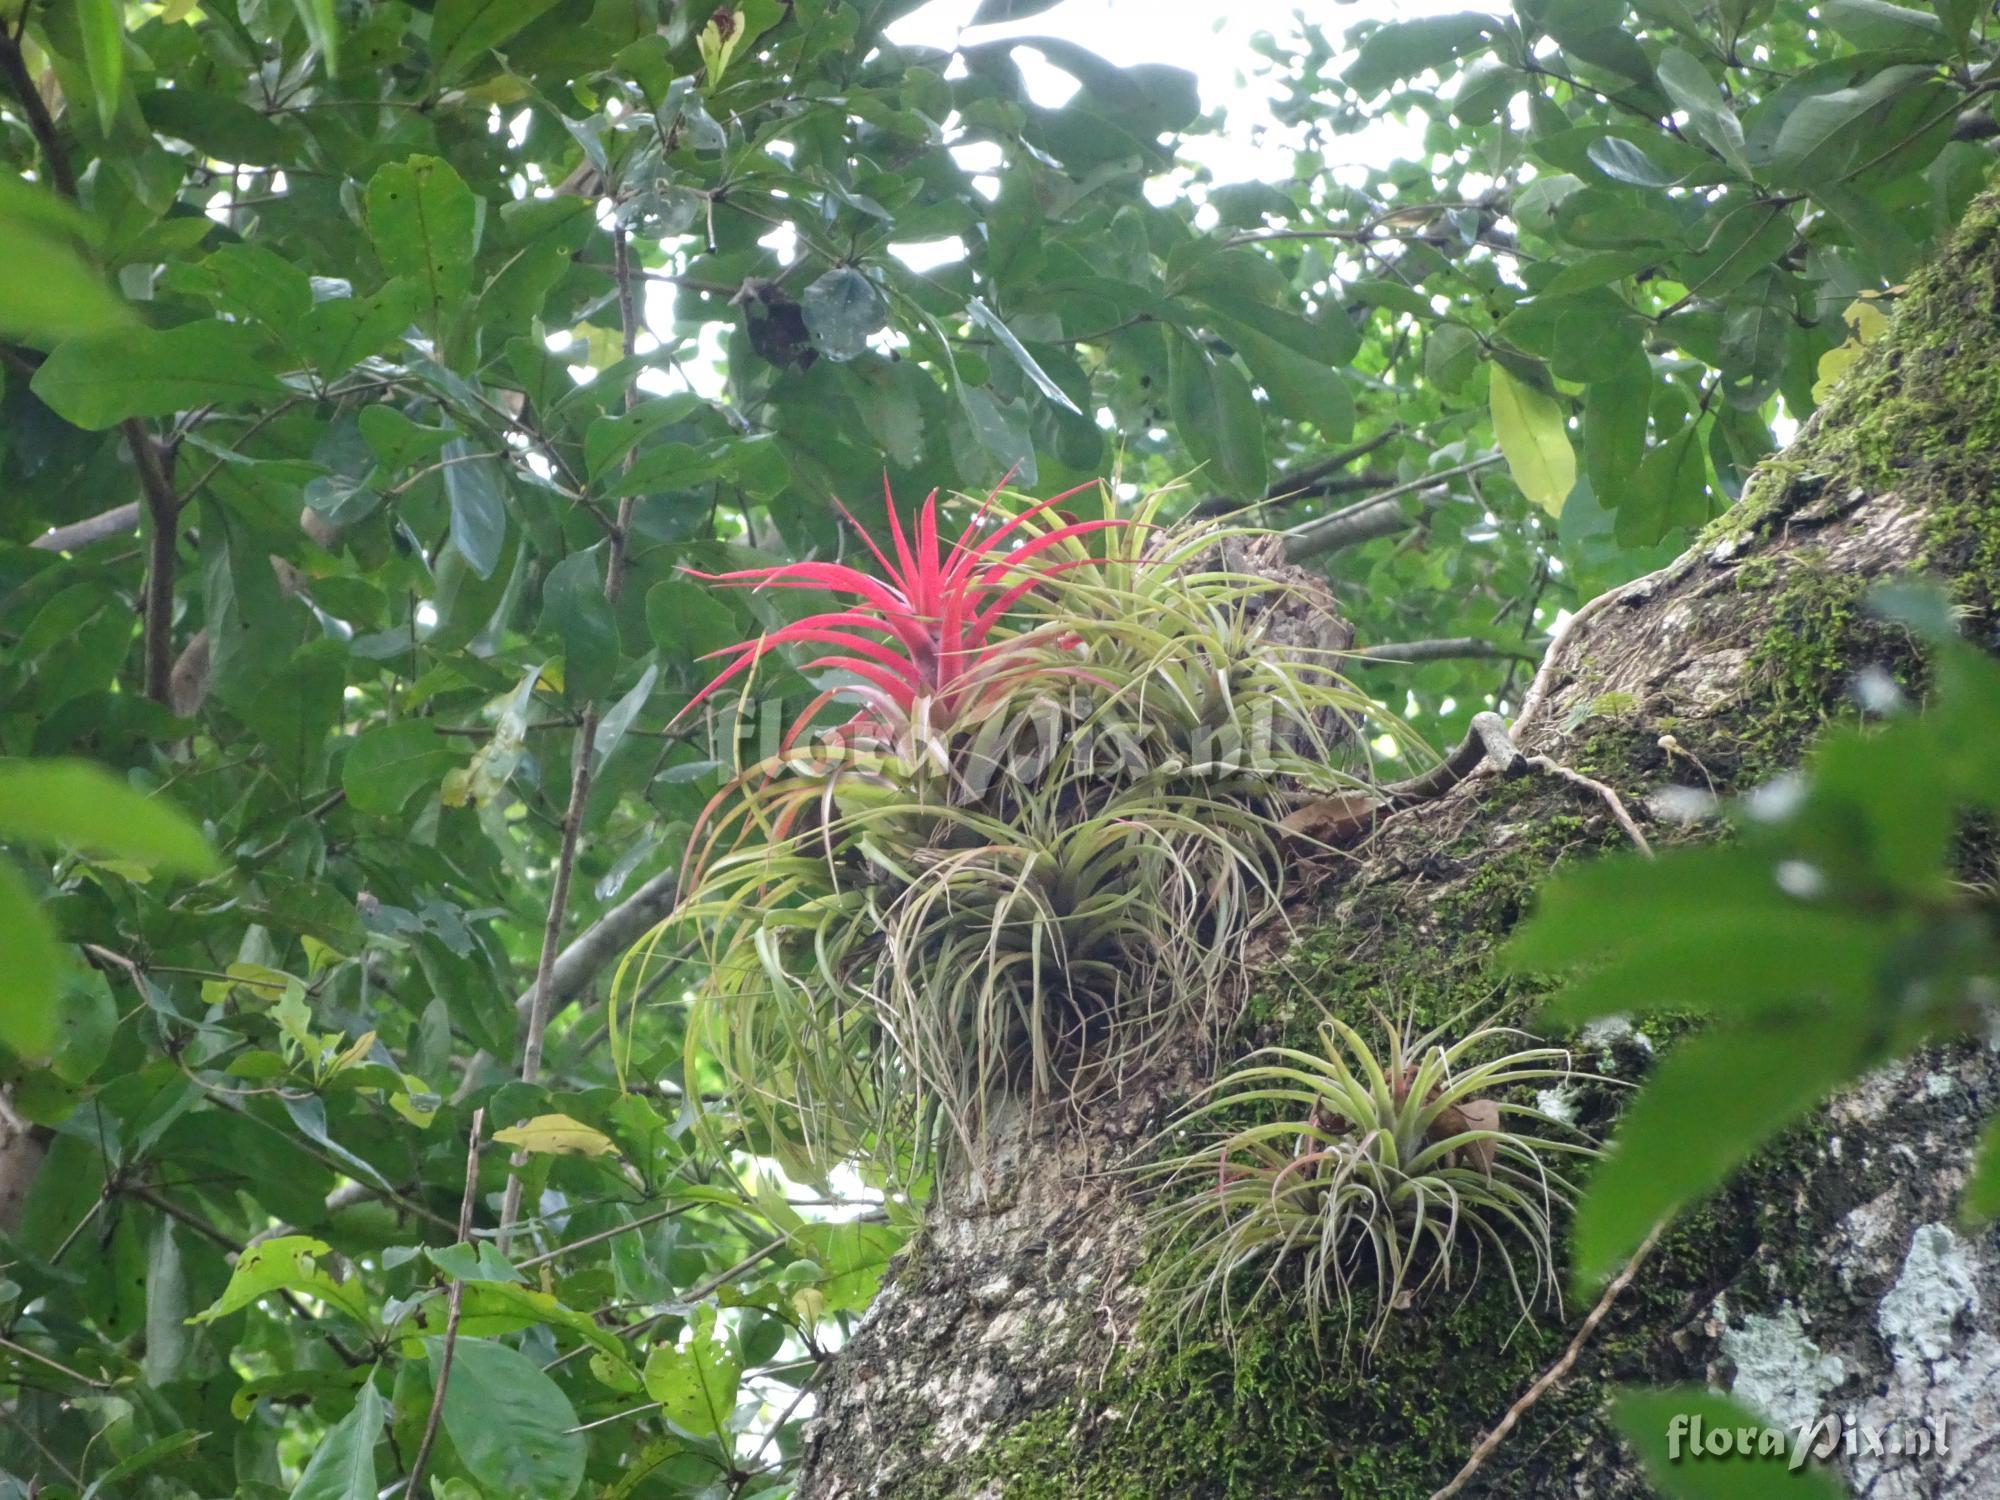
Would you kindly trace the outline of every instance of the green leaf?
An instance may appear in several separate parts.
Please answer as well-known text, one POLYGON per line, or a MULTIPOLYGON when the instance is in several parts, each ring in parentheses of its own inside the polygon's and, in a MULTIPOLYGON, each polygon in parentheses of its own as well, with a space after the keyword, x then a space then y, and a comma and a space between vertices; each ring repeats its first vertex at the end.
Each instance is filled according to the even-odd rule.
POLYGON ((1809 1018, 1777 1018, 1762 1024, 1732 1026, 1685 1040, 1661 1063, 1629 1107, 1614 1138, 1609 1157, 1596 1171, 1577 1210, 1573 1236, 1575 1278, 1580 1289, 1596 1285, 1612 1274, 1658 1221, 1714 1190, 1737 1165, 1838 1086, 1856 1076, 1871 1060, 1866 1030, 1809 1018))
POLYGON ((1342 441, 1353 432, 1354 402, 1346 383, 1333 368, 1246 323, 1218 315, 1212 318, 1216 331, 1230 342, 1277 408, 1293 419, 1314 424, 1325 438, 1342 441))
POLYGON ((697 659, 735 644, 743 635, 734 613, 715 593, 682 579, 666 579, 647 592, 645 610, 649 633, 661 649, 689 659, 697 659))
POLYGON ((470 291, 480 218, 480 203, 450 163, 432 156, 412 155, 407 161, 382 165, 369 181, 366 198, 368 230, 388 277, 404 277, 421 290, 427 326, 438 336, 447 315, 470 291))
POLYGON ((585 435, 584 447, 587 470, 593 480, 600 479, 636 445, 663 428, 687 422, 706 407, 701 398, 690 392, 677 392, 667 396, 649 398, 614 416, 605 416, 592 421, 585 435))
POLYGON ((363 733, 348 751, 342 766, 342 786, 349 802, 358 812, 387 817, 399 817, 413 795, 426 788, 434 789, 446 772, 463 759, 438 733, 430 720, 416 720, 378 726, 363 733))
POLYGON ((1643 546, 1662 540, 1677 527, 1699 525, 1707 519, 1706 460, 1698 423, 1689 422, 1668 438, 1649 449, 1641 461, 1633 484, 1616 506, 1616 536, 1623 546, 1643 546))
POLYGON ((1047 398, 1072 413, 1083 415, 1075 403, 1043 370, 1007 325, 978 296, 968 300, 966 308, 967 317, 974 325, 987 329, 1001 347, 1047 398))
POLYGON ((312 45, 319 53, 323 61, 325 73, 330 77, 337 76, 339 71, 339 27, 335 12, 335 0, 294 0, 295 7, 312 45))
POLYGON ((721 1437, 734 1410, 741 1371, 740 1359, 716 1333, 716 1308, 706 1303, 696 1312, 685 1348, 668 1342, 656 1343, 650 1351, 642 1374, 647 1394, 662 1405, 666 1417, 678 1428, 699 1437, 721 1437))
POLYGON ((308 275, 290 260, 258 245, 234 244, 219 248, 200 263, 201 269, 212 274, 224 308, 235 315, 260 320, 283 338, 289 338, 312 308, 312 288, 308 275))
POLYGON ((821 1269, 822 1277, 813 1284, 824 1298, 827 1312, 861 1312, 871 1302, 889 1263, 906 1238, 905 1232, 889 1224, 847 1223, 807 1223, 794 1230, 793 1238, 821 1269))
POLYGON ((378 1487, 374 1453, 386 1416, 385 1404, 375 1389, 372 1376, 359 1386, 353 1408, 348 1416, 328 1430, 313 1449, 290 1500, 375 1500, 378 1487))
POLYGON ((1590 143, 1586 149, 1586 159, 1606 176, 1620 183, 1655 190, 1676 186, 1682 181, 1682 174, 1657 165, 1639 145, 1621 136, 1606 134, 1590 143))
POLYGON ((88 224, 70 205, 20 180, 0 175, 0 240, 7 244, 8 270, 0 280, 0 335, 43 347, 71 337, 104 334, 127 327, 134 321, 130 307, 113 292, 79 252, 88 224))
POLYGON ((281 164, 295 159, 296 151, 292 138, 273 120, 236 97, 178 82, 174 88, 149 90, 138 97, 145 120, 154 130, 190 143, 206 153, 226 161, 246 165, 281 164))
POLYGON ((437 457, 456 434, 451 427, 420 425, 389 404, 377 403, 362 408, 357 420, 359 431, 380 464, 389 472, 399 472, 437 457))
POLYGON ((440 83, 452 83, 491 50, 498 47, 553 7, 558 0, 439 0, 431 27, 430 50, 440 83))
POLYGON ((1655 66, 1657 80, 1672 102, 1688 114, 1690 127, 1698 137, 1725 159, 1734 170, 1748 177, 1750 171, 1741 123, 1723 101, 1716 82, 1703 64, 1689 54, 1673 47, 1664 50, 1655 66))
POLYGON ((55 1008, 64 965, 62 954, 27 885, 10 865, 0 860, 0 952, 6 953, 6 962, 0 966, 0 1042, 21 1057, 37 1058, 46 1054, 53 1041, 55 1008))
POLYGON ((1953 49, 1940 18, 1927 12, 1879 0, 1821 0, 1817 12, 1832 29, 1859 48, 1870 50, 1914 52, 1939 57, 1947 56, 1953 49))
MULTIPOLYGON (((456 1344, 450 1380, 445 1385, 442 1424, 465 1471, 484 1492, 527 1500, 568 1500, 582 1484, 586 1449, 584 1438, 569 1430, 578 1425, 574 1409, 563 1390, 530 1359, 513 1349, 486 1339, 461 1337, 456 1344)), ((441 1340, 425 1339, 434 1385, 440 1370, 441 1340)))
POLYGON ((454 438, 441 448, 442 477, 450 512, 450 535, 453 545, 475 574, 482 579, 491 578, 499 561, 506 534, 506 505, 498 461, 475 452, 464 438, 454 438))
POLYGON ((342 643, 324 639, 305 643, 258 693, 235 700, 233 710, 266 748, 271 769, 293 790, 303 793, 319 785, 331 744, 331 735, 340 719, 349 653, 342 643))
POLYGON ((1467 12, 1385 23, 1372 32, 1362 44, 1355 62, 1343 73, 1343 81, 1360 96, 1370 96, 1428 69, 1447 74, 1450 62, 1483 44, 1497 23, 1489 16, 1467 12))
POLYGON ((836 363, 851 360, 867 351, 869 337, 887 324, 886 304, 871 279, 852 267, 839 266, 829 270, 808 285, 800 298, 801 313, 815 349, 836 363))
POLYGON ((272 1293, 282 1291, 300 1292, 338 1309, 365 1327, 372 1323, 372 1306, 364 1290, 353 1281, 337 1282, 317 1265, 317 1258, 332 1253, 329 1244, 309 1236, 293 1235, 264 1240, 241 1253, 226 1287, 216 1302, 187 1321, 205 1325, 242 1309, 272 1293))
POLYGON ((459 1280, 488 1282, 525 1283, 527 1279, 490 1241, 481 1241, 477 1245, 458 1243, 450 1246, 429 1248, 425 1253, 438 1269, 459 1280))
POLYGON ((124 79, 124 33, 122 0, 76 0, 76 19, 82 42, 86 67, 96 104, 100 128, 109 135, 118 111, 124 79))
POLYGON ((1633 480, 1643 456, 1653 386, 1649 364, 1643 358, 1614 378, 1594 381, 1586 388, 1582 417, 1584 469, 1597 496, 1615 496, 1624 493, 1633 480))
POLYGON ((980 447, 1013 474, 1015 483, 1032 486, 1037 476, 1034 448, 1025 423, 1017 409, 996 399, 988 389, 959 381, 956 388, 959 404, 980 447))
POLYGON ((1796 1424, 1780 1427, 1733 1399, 1700 1387, 1620 1390, 1613 1404, 1613 1418, 1621 1434, 1640 1456, 1649 1476, 1668 1500, 1844 1500, 1844 1486, 1815 1466, 1794 1468, 1795 1446, 1804 1440, 1796 1424), (1728 1445, 1725 1453, 1711 1452, 1710 1444, 1728 1445), (1750 1446, 1742 1446, 1744 1433, 1750 1436, 1750 1446))
POLYGON ((1242 502, 1260 498, 1268 483, 1262 416, 1247 381, 1230 361, 1213 359, 1193 341, 1176 337, 1169 347, 1169 399, 1178 438, 1208 470, 1209 481, 1242 502))
POLYGON ((1428 330, 1423 341, 1425 378, 1445 392, 1457 392, 1476 370, 1481 346, 1477 334, 1459 324, 1445 323, 1428 330))
POLYGON ((138 861, 178 872, 201 874, 214 870, 216 862, 201 831, 162 798, 141 793, 122 780, 86 761, 57 760, 0 762, 0 835, 46 846, 67 846, 138 861))
POLYGON ((1504 366, 1496 362, 1491 367, 1490 408, 1496 436, 1515 483, 1530 500, 1552 516, 1560 516, 1563 504, 1576 481, 1575 454, 1567 434, 1564 412, 1557 400, 1511 375, 1504 366))
POLYGON ((164 329, 135 329, 71 338, 56 346, 34 375, 30 389, 61 417, 79 427, 101 431, 132 417, 163 417, 200 406, 267 402, 287 395, 285 388, 261 366, 261 337, 244 325, 209 318, 164 329))
POLYGON ((1053 8, 1060 0, 981 0, 969 24, 976 25, 997 24, 1025 19, 1053 8))
POLYGON ((601 697, 616 676, 620 661, 620 638, 611 605, 604 597, 602 575, 596 549, 572 554, 552 569, 543 586, 543 604, 540 628, 561 642, 564 664, 564 692, 569 701, 579 704, 601 697))
POLYGON ((1920 65, 1908 64, 1886 68, 1853 86, 1816 93, 1798 102, 1785 117, 1770 147, 1770 171, 1777 176, 1814 184, 1843 170, 1856 152, 1855 131, 1867 117, 1886 106, 1898 95, 1930 78, 1931 70, 1920 65))

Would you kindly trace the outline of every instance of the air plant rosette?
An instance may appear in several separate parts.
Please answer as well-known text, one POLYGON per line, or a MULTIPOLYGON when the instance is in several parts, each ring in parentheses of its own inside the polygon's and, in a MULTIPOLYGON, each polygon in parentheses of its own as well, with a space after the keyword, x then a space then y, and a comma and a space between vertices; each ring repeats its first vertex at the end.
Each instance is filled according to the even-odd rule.
POLYGON ((1265 1047, 1209 1088, 1167 1132, 1165 1153, 1139 1170, 1157 1191, 1150 1215, 1168 1324, 1186 1332, 1214 1317, 1229 1329, 1268 1296, 1297 1296, 1318 1342, 1329 1311, 1340 1315, 1339 1351, 1374 1351, 1396 1314, 1453 1289, 1469 1297, 1490 1256, 1500 1267, 1524 1321, 1559 1298, 1555 1242, 1558 1221, 1573 1207, 1578 1189, 1562 1166, 1601 1155, 1588 1136, 1521 1098, 1564 1082, 1611 1082, 1575 1070, 1565 1049, 1542 1046, 1515 1029, 1485 1024, 1449 1042, 1445 1026, 1411 1038, 1385 1021, 1379 1055, 1356 1028, 1329 1014, 1319 1027, 1319 1048, 1265 1047))
POLYGON ((1158 525, 1159 496, 1121 518, 1101 488, 1102 515, 1082 520, 1055 510, 1078 492, 1035 503, 990 495, 954 538, 942 529, 935 492, 907 532, 889 505, 890 548, 868 546, 881 576, 836 563, 796 562, 712 578, 725 587, 832 590, 847 601, 720 653, 730 659, 689 709, 730 689, 748 695, 759 660, 779 647, 813 648, 822 685, 775 755, 741 769, 711 802, 691 839, 681 905, 625 962, 613 993, 631 994, 667 937, 692 933, 706 966, 687 1018, 688 1079, 711 1078, 766 1149, 805 1171, 890 1144, 920 1165, 938 1140, 977 1154, 1000 1096, 1077 1101, 1144 1068, 1173 1037, 1201 1036, 1217 1017, 1251 929, 1278 911, 1284 877, 1280 821, 1297 797, 1355 786, 1373 706, 1339 675, 1337 657, 1271 649, 1257 626, 1257 604, 1284 586, 1203 566, 1225 529, 1158 525))

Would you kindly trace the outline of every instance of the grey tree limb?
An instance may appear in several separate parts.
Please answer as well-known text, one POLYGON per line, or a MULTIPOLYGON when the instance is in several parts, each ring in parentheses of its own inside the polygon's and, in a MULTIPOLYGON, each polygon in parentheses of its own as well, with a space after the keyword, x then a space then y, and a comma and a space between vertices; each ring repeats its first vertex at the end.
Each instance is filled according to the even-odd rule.
POLYGON ((1439 487, 1446 482, 1500 462, 1503 455, 1492 452, 1446 470, 1419 476, 1324 516, 1318 517, 1283 532, 1287 561, 1296 563, 1401 530, 1411 524, 1410 517, 1394 502, 1409 494, 1439 487))
POLYGON ((29 544, 33 549, 61 552, 73 551, 115 537, 130 536, 138 530, 141 506, 134 501, 67 525, 50 529, 29 544))

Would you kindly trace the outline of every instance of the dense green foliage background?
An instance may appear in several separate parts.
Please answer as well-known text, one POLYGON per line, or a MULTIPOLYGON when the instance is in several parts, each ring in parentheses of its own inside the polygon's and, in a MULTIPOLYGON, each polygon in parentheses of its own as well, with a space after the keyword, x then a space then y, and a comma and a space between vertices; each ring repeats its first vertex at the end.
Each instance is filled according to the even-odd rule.
MULTIPOLYGON (((738 12, 657 0, 0 1, 0 754, 0 836, 15 842, 0 894, 8 1110, 48 1137, 0 1281, 0 1485, 43 1493, 367 1496, 402 1479, 423 1447, 438 1494, 742 1496, 783 1488, 811 1382, 899 1239, 905 1205, 781 1180, 748 1134, 721 1155, 691 1134, 671 986, 639 1010, 639 1087, 613 1088, 597 963, 557 988, 546 1044, 524 1024, 537 961, 674 866, 732 748, 668 723, 706 675, 697 657, 781 619, 784 600, 707 592, 677 572, 844 552, 833 496, 877 526, 883 473, 898 497, 1016 482, 1038 493, 1101 476, 1296 528, 1293 555, 1329 572, 1366 645, 1444 639, 1420 665, 1358 664, 1360 680, 1443 744, 1477 707, 1508 704, 1556 611, 1661 562, 1732 498, 1983 183, 1991 161, 1992 21, 1970 2, 1567 0, 1383 24, 1281 23, 1245 67, 1277 78, 1296 148, 1288 182, 1214 182, 1177 164, 1183 135, 1219 128, 1180 69, 1113 66, 1062 39, 1059 6, 986 0, 982 21, 1048 15, 1049 37, 970 31, 950 55, 885 43, 902 0, 748 0, 738 12), (448 1306, 461 1335, 434 1446, 424 1439, 448 1306), (1020 68, 1024 48, 1077 80, 1066 104, 1037 103, 1020 68), (523 1218, 500 1245, 509 1145, 527 1148, 523 1218), (58 755, 96 761, 116 783, 36 769, 58 755), (964 247, 919 273, 894 246, 964 247), (483 1109, 485 1149, 467 1191, 467 1142, 483 1109)), ((774 670, 759 685, 797 709, 813 685, 774 670)))

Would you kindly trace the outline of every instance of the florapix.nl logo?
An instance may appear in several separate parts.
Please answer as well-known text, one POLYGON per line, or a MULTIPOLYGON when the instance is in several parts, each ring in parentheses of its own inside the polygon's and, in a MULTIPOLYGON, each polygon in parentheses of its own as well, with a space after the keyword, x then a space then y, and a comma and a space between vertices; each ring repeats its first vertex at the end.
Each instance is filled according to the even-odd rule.
POLYGON ((1710 1423, 1698 1414, 1684 1413, 1674 1416, 1667 1431, 1667 1456, 1672 1463, 1734 1459, 1783 1459, 1788 1470, 1798 1472, 1809 1459, 1827 1460, 1835 1456, 1908 1457, 1947 1456, 1951 1450, 1947 1419, 1926 1417, 1912 1422, 1866 1423, 1853 1417, 1828 1414, 1790 1426, 1710 1423))

